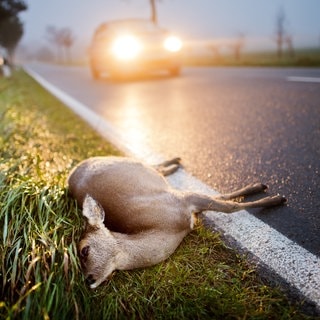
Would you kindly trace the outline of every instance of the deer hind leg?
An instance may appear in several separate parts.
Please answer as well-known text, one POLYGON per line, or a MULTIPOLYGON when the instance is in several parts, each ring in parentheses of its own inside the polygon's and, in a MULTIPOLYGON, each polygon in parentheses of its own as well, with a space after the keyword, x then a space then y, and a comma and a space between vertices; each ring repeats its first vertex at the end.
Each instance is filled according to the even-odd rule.
POLYGON ((165 176, 167 176, 173 173, 179 169, 180 167, 181 158, 177 157, 170 160, 165 161, 157 165, 153 166, 158 172, 165 176))
POLYGON ((256 201, 248 202, 243 202, 239 203, 234 201, 217 199, 209 196, 190 193, 186 198, 193 210, 198 213, 205 211, 212 211, 228 213, 239 211, 243 209, 254 208, 265 208, 282 205, 287 201, 285 197, 279 195, 273 196, 269 196, 256 201))
POLYGON ((240 189, 230 193, 224 194, 219 195, 215 196, 215 199, 220 200, 229 200, 234 199, 240 197, 251 195, 258 193, 265 192, 268 187, 265 185, 261 183, 254 183, 256 184, 252 184, 240 189))

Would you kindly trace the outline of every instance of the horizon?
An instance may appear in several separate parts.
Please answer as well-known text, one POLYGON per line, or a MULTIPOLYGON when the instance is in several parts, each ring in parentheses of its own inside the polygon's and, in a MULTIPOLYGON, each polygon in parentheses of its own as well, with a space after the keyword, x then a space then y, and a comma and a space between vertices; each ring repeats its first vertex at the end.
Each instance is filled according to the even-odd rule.
MULTIPOLYGON (((236 0, 231 0, 224 4, 221 0, 202 0, 198 2, 178 0, 165 0, 157 2, 159 25, 172 31, 181 36, 188 46, 188 43, 205 48, 209 44, 218 44, 222 47, 227 47, 229 42, 238 39, 242 34, 244 39, 244 52, 252 52, 264 50, 276 50, 275 40, 276 17, 281 7, 285 15, 284 25, 286 33, 292 37, 294 48, 320 48, 320 20, 318 16, 320 5, 319 0, 309 0, 303 4, 300 0, 275 0, 271 2, 258 3, 254 0, 244 0, 240 3, 236 0)), ((103 22, 110 20, 128 18, 150 18, 149 0, 92 0, 90 4, 74 0, 70 0, 66 3, 62 0, 49 1, 27 0, 28 10, 19 15, 25 26, 25 31, 20 48, 31 52, 45 48, 55 49, 45 38, 47 26, 63 27, 69 28, 75 37, 75 42, 72 49, 74 55, 85 56, 95 29, 103 22)))

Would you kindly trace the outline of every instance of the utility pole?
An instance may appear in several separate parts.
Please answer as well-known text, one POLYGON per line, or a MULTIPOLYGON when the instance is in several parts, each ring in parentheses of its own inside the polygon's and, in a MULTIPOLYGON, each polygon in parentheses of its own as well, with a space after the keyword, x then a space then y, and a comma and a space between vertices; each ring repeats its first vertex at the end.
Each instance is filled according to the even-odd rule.
POLYGON ((151 21, 155 24, 159 23, 158 22, 156 7, 156 0, 150 0, 151 10, 151 21))

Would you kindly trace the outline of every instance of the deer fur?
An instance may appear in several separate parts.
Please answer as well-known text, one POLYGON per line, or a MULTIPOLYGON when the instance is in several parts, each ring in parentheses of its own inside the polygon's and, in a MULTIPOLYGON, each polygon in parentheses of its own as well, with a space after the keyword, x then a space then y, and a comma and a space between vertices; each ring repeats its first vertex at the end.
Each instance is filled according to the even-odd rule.
POLYGON ((110 277, 113 271, 146 267, 154 265, 168 258, 176 249, 184 238, 193 228, 195 216, 199 213, 208 210, 230 213, 248 208, 262 208, 280 205, 287 200, 281 196, 265 197, 259 200, 250 202, 237 202, 232 199, 265 191, 267 187, 260 183, 254 184, 228 194, 213 196, 209 196, 192 192, 184 192, 173 189, 166 181, 164 176, 172 173, 179 168, 180 159, 176 158, 153 167, 132 159, 121 157, 93 157, 82 162, 72 170, 68 179, 69 191, 83 209, 83 215, 87 220, 85 230, 79 245, 79 256, 85 277, 91 281, 90 288, 95 288, 110 277))

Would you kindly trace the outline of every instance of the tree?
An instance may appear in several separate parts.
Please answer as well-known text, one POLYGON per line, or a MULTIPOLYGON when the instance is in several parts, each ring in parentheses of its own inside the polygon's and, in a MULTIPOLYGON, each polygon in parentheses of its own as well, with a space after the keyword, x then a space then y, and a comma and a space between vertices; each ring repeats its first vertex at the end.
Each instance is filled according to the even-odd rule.
POLYGON ((12 64, 14 52, 18 43, 21 38, 23 34, 23 26, 20 20, 17 16, 13 16, 11 17, 6 19, 1 23, 0 34, 0 44, 7 50, 9 62, 11 62, 12 64))
POLYGON ((281 59, 283 54, 283 47, 285 32, 284 24, 286 19, 284 10, 282 9, 284 8, 280 8, 276 17, 276 37, 277 51, 277 55, 279 59, 281 59))
POLYGON ((220 49, 221 45, 217 43, 213 42, 207 45, 207 47, 209 50, 213 58, 214 62, 218 62, 221 61, 220 49))
POLYGON ((277 54, 278 58, 281 59, 283 55, 283 47, 286 43, 288 50, 288 52, 290 57, 294 57, 294 51, 292 35, 289 34, 285 27, 286 21, 286 17, 285 12, 283 8, 280 8, 276 17, 276 34, 277 54))
POLYGON ((70 59, 70 49, 74 42, 75 38, 70 28, 63 28, 59 29, 53 26, 48 26, 46 30, 46 38, 50 43, 55 45, 57 48, 57 60, 60 61, 64 60, 66 62, 71 60, 70 59), (64 59, 63 58, 63 51, 64 53, 64 59))
POLYGON ((47 26, 46 30, 46 34, 45 37, 48 42, 52 45, 56 46, 57 50, 56 60, 60 60, 60 55, 61 57, 60 50, 60 45, 58 37, 58 32, 56 28, 57 27, 51 26, 47 26))
POLYGON ((13 55, 17 45, 21 38, 23 34, 23 25, 18 16, 18 13, 27 9, 27 7, 24 1, 18 0, 0 0, 0 45, 4 47, 7 51, 9 60, 12 64, 13 59, 13 55))
POLYGON ((59 40, 61 44, 65 51, 65 58, 67 62, 70 62, 71 60, 71 55, 70 50, 72 45, 73 45, 75 38, 70 28, 64 28, 60 30, 59 35, 59 40))
POLYGON ((288 34, 289 35, 286 35, 285 39, 285 43, 287 44, 289 56, 292 58, 294 58, 295 54, 295 51, 293 45, 293 41, 292 36, 288 34))
POLYGON ((4 20, 13 16, 17 16, 18 13, 27 9, 27 7, 24 1, 20 0, 0 0, 0 22, 4 21, 4 20))
POLYGON ((235 40, 234 41, 231 46, 233 51, 234 57, 236 61, 239 61, 241 56, 242 50, 244 46, 245 42, 245 35, 243 33, 239 33, 235 40))
POLYGON ((34 57, 38 60, 46 62, 52 62, 54 60, 54 56, 50 48, 44 46, 40 48, 39 48, 34 55, 34 57))

